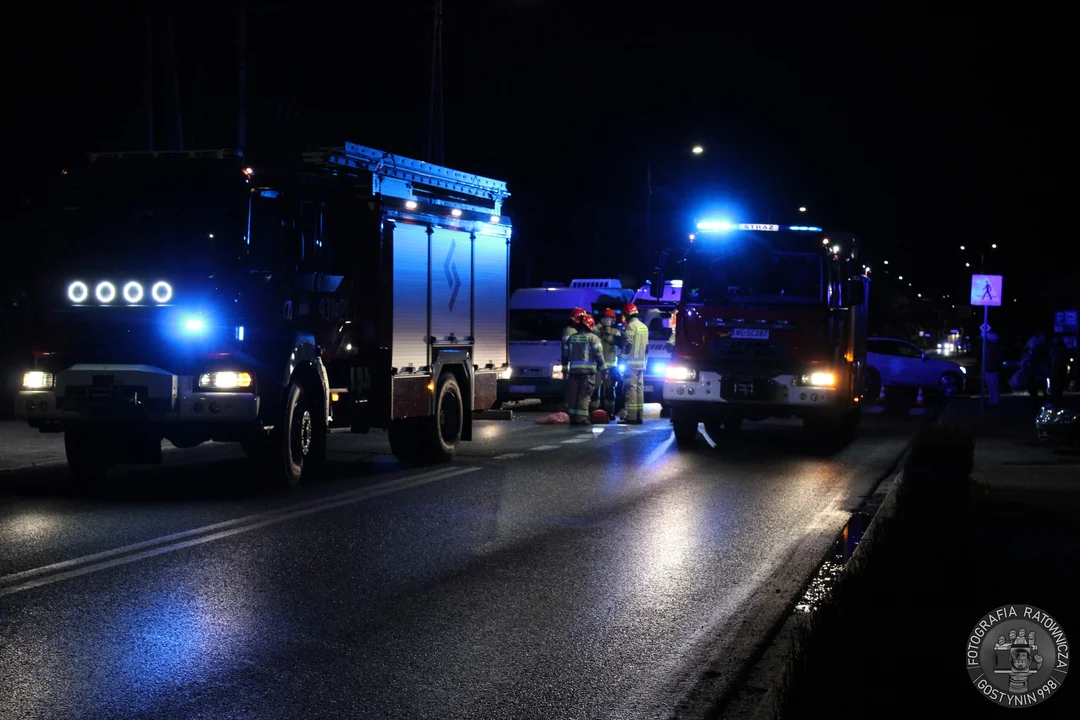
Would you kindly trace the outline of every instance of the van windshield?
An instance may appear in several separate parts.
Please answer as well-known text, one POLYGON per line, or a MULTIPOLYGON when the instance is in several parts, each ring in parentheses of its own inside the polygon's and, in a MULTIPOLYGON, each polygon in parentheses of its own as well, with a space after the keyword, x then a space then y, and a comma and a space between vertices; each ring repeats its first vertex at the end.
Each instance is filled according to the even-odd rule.
POLYGON ((510 341, 552 341, 561 342, 563 330, 570 324, 571 308, 557 310, 539 309, 526 310, 522 309, 510 311, 510 341))

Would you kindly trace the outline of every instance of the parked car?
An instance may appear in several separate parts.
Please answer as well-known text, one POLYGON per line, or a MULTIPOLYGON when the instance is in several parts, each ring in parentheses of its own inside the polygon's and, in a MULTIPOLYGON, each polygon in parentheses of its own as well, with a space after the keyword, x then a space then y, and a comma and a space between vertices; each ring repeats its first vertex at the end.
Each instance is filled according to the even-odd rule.
POLYGON ((1048 445, 1066 445, 1076 448, 1080 448, 1080 400, 1074 396, 1067 396, 1057 402, 1045 404, 1041 409, 1035 422, 1038 440, 1048 445))
POLYGON ((967 369, 955 362, 939 357, 929 355, 913 344, 902 340, 889 338, 868 338, 867 343, 867 364, 879 373, 882 384, 886 386, 921 387, 925 390, 935 389, 946 395, 952 395, 963 391, 967 369))

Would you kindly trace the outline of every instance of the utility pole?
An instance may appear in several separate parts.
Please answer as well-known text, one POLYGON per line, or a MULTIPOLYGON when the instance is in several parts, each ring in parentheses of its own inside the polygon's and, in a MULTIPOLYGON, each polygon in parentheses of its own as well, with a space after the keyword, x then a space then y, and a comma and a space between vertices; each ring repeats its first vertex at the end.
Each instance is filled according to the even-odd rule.
POLYGON ((242 153, 246 152, 247 105, 247 9, 245 0, 237 0, 237 58, 238 80, 237 103, 237 149, 242 153))
POLYGON ((153 12, 153 0, 147 0, 146 7, 146 26, 145 59, 143 96, 145 120, 145 136, 146 150, 151 152, 155 149, 154 144, 154 127, 155 121, 153 83, 154 73, 153 12))
POLYGON ((434 0, 431 55, 431 65, 427 130, 425 142, 424 160, 437 164, 444 164, 443 109, 442 46, 443 6, 442 0, 434 0))

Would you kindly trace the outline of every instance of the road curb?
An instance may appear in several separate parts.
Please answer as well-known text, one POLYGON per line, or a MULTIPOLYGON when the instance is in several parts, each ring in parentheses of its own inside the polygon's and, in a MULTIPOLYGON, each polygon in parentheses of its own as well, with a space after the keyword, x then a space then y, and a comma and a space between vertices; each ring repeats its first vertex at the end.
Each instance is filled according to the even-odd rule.
MULTIPOLYGON (((792 609, 775 637, 751 672, 743 687, 752 692, 758 686, 760 698, 755 707, 731 714, 725 712, 724 717, 736 717, 747 720, 777 720, 782 709, 784 698, 793 676, 798 670, 806 642, 813 632, 813 613, 799 614, 792 609), (755 682, 754 675, 772 675, 768 683, 755 682)), ((890 475, 895 472, 891 480, 883 478, 882 482, 890 482, 889 489, 848 560, 844 565, 842 577, 862 571, 870 562, 875 544, 883 530, 897 513, 899 492, 904 479, 904 469, 911 455, 915 437, 905 447, 890 475)), ((948 404, 931 424, 943 425, 947 419, 948 409, 948 404)))

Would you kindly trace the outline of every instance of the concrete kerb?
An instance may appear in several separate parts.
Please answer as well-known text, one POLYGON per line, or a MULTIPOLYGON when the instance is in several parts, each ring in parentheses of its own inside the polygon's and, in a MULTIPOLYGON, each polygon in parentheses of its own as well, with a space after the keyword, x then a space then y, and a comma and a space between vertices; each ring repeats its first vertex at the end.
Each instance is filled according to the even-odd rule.
MULTIPOLYGON (((751 720, 776 720, 781 710, 785 692, 790 685, 800 663, 806 640, 812 632, 812 616, 795 613, 793 606, 771 642, 742 684, 742 690, 765 686, 755 707, 733 707, 734 701, 725 710, 724 717, 747 718, 751 720)), ((911 454, 915 438, 907 444, 896 463, 882 480, 890 483, 889 489, 844 567, 844 576, 859 572, 869 563, 874 545, 886 526, 897 514, 899 492, 903 483, 905 467, 911 454), (895 472, 892 481, 884 479, 895 472)), ((947 406, 935 420, 935 425, 942 425, 947 416, 947 406)), ((808 584, 813 581, 814 575, 810 576, 808 584)))

